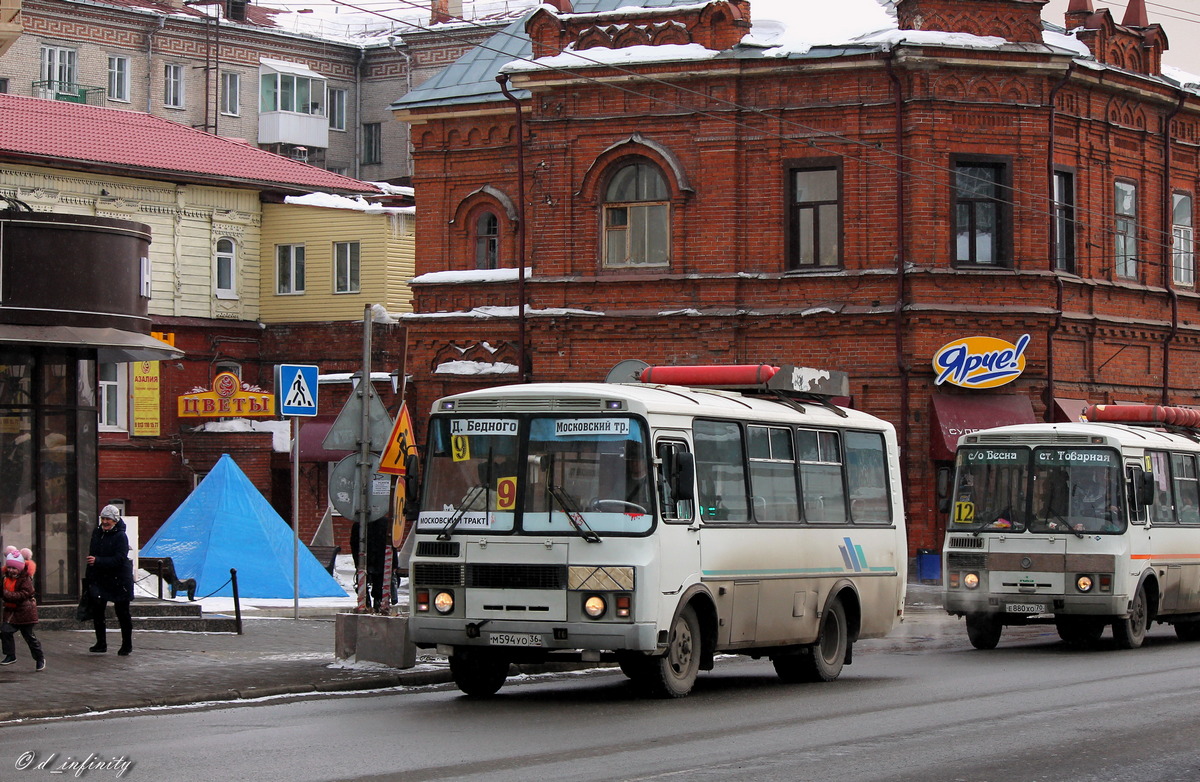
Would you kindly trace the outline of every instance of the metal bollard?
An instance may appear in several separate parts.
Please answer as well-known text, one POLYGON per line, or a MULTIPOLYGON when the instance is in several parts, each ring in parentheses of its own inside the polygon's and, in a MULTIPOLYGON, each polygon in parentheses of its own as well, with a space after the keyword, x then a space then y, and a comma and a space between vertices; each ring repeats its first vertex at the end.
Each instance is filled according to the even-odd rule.
POLYGON ((231 578, 231 582, 232 594, 234 602, 236 631, 239 635, 243 634, 243 630, 238 589, 236 569, 230 568, 231 578))

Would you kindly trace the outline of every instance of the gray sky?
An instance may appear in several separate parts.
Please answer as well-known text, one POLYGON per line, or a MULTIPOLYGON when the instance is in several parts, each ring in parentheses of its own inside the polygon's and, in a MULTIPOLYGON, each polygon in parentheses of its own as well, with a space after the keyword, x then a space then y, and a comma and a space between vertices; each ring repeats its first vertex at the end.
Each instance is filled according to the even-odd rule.
MULTIPOLYGON (((1164 54, 1164 63, 1200 76, 1200 29, 1200 0, 1147 0, 1146 5, 1149 22, 1160 24, 1166 33, 1170 47, 1164 54)), ((1042 15, 1045 20, 1060 25, 1064 24, 1064 14, 1070 0, 1050 0, 1043 10, 1042 15)), ((1092 0, 1093 9, 1108 8, 1118 24, 1123 19, 1128 0, 1092 0)))

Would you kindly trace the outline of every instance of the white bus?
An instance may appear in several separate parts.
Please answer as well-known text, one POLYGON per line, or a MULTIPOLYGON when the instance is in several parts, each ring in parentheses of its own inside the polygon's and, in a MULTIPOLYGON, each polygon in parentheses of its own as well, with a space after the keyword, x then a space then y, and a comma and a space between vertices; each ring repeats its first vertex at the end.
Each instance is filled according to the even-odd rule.
POLYGON ((1075 646, 1094 646, 1108 625, 1119 648, 1140 647, 1151 622, 1171 623, 1182 640, 1200 640, 1200 487, 1197 460, 1200 456, 1199 413, 1191 409, 1145 405, 1099 406, 1086 410, 1088 422, 1005 426, 960 437, 950 522, 943 553, 943 587, 946 609, 950 614, 965 617, 969 640, 978 649, 995 648, 1005 625, 1053 623, 1063 641, 1075 646))
MULTIPOLYGON (((692 689, 699 669, 711 669, 717 652, 769 657, 784 681, 833 680, 850 661, 853 641, 887 634, 902 617, 907 571, 906 539, 895 434, 892 425, 862 412, 835 407, 819 395, 815 370, 749 367, 646 367, 639 382, 517 385, 459 394, 436 401, 430 423, 422 500, 410 567, 412 607, 409 628, 416 645, 448 654, 454 681, 467 695, 492 696, 503 684, 511 663, 614 661, 641 688, 660 697, 682 697, 692 689)), ((843 375, 832 379, 842 395, 847 384, 843 375)))

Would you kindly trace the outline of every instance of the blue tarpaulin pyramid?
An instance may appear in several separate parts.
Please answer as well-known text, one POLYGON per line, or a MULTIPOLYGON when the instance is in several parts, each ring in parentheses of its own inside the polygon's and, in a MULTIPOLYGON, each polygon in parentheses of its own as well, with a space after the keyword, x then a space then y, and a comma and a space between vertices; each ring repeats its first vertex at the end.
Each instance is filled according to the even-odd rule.
MULTIPOLYGON (((293 598, 294 532, 239 468, 229 455, 225 454, 185 501, 176 510, 140 551, 141 556, 171 557, 179 579, 196 578, 196 596, 232 596, 230 568, 237 570, 239 596, 258 598, 293 598)), ((299 545, 299 598, 346 597, 346 592, 305 547, 299 545)))

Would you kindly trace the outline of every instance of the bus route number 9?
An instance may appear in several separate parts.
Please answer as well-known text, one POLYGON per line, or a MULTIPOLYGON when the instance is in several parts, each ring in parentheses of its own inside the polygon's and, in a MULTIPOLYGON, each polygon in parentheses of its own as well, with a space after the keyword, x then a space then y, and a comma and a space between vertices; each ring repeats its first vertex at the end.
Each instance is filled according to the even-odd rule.
POLYGON ((516 476, 498 478, 496 488, 496 509, 502 511, 515 509, 516 500, 516 476))
POLYGON ((452 460, 456 462, 467 461, 470 459, 470 449, 468 436, 462 435, 453 435, 451 438, 451 448, 452 460))

